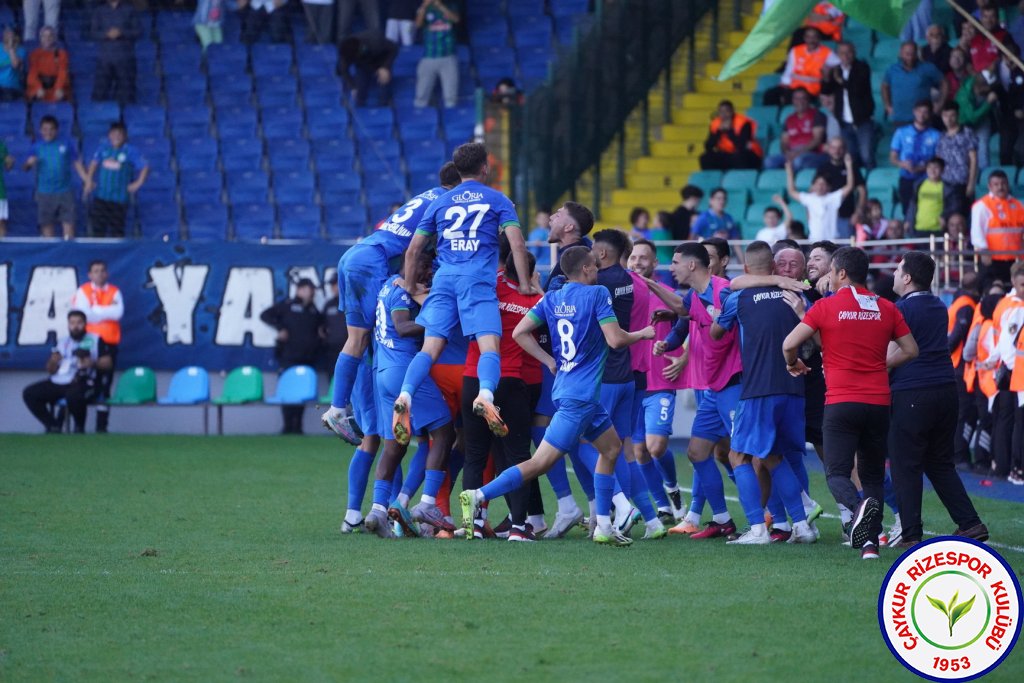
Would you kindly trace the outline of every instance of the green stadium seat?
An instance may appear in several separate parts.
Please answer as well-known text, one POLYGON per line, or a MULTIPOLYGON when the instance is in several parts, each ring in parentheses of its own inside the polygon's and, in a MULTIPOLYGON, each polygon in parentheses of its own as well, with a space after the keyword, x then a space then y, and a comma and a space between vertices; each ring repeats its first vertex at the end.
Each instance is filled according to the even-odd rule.
POLYGON ((333 396, 335 384, 335 380, 333 374, 326 394, 319 397, 318 402, 322 405, 331 405, 333 400, 333 396))
POLYGON ((785 184, 783 180, 783 184, 775 188, 767 189, 756 189, 751 192, 751 204, 765 204, 770 205, 774 203, 773 199, 773 195, 778 194, 783 194, 785 190, 785 184))
POLYGON ((692 185, 699 187, 704 191, 706 196, 713 188, 721 186, 723 174, 722 171, 712 170, 702 170, 691 174, 687 182, 692 185))
POLYGON ((776 124, 778 113, 778 108, 774 106, 753 106, 746 110, 745 115, 757 122, 758 128, 758 137, 765 137, 766 130, 777 130, 776 124))
POLYGON ((115 388, 114 395, 108 400, 108 404, 122 406, 141 405, 156 402, 156 379, 154 371, 147 367, 137 366, 129 368, 122 373, 115 388))
POLYGON ((725 173, 722 179, 722 186, 731 193, 737 190, 747 191, 755 186, 758 175, 758 171, 754 170, 733 170, 725 173))
POLYGON ((786 174, 784 169, 770 169, 761 172, 758 178, 756 186, 758 190, 769 190, 774 193, 784 191, 786 186, 786 174))
POLYGON ((793 220, 798 221, 804 224, 805 228, 807 227, 807 209, 800 203, 792 200, 789 205, 793 220))
MULTIPOLYGON (((777 138, 771 141, 767 146, 766 155, 771 156, 777 154, 781 154, 781 140, 777 138)), ((779 170, 777 169, 771 169, 774 170, 779 170)))
POLYGON ((866 182, 869 197, 883 199, 881 198, 891 196, 896 190, 898 186, 899 176, 899 169, 894 167, 880 167, 872 170, 868 175, 866 182))
POLYGON ((894 64, 898 61, 901 41, 898 39, 883 38, 876 43, 872 51, 871 56, 873 58, 887 61, 889 65, 894 64))
POLYGON ((746 240, 754 240, 759 230, 761 229, 763 221, 759 219, 753 222, 747 221, 741 224, 741 239, 746 240))
POLYGON ((817 174, 817 170, 808 168, 800 171, 796 174, 795 183, 797 189, 803 192, 808 191, 814 178, 817 174))
POLYGON ((218 434, 223 434, 223 406, 235 406, 259 402, 263 400, 263 374, 258 368, 251 366, 242 366, 231 371, 226 378, 220 396, 213 398, 212 403, 217 406, 217 412, 218 434))
MULTIPOLYGON (((752 203, 747 208, 744 217, 744 226, 750 225, 754 227, 754 232, 760 229, 763 218, 764 210, 770 206, 770 203, 752 203)), ((744 239, 753 239, 753 237, 744 237, 744 239)))

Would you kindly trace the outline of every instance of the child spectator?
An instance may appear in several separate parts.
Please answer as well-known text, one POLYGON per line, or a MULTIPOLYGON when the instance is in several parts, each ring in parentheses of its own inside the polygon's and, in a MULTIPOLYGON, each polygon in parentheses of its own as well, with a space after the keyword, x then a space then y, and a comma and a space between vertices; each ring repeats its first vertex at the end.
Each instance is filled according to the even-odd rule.
POLYGON ((946 165, 941 158, 936 157, 929 160, 926 165, 926 177, 920 180, 915 186, 906 216, 906 231, 912 236, 924 236, 937 233, 945 229, 945 220, 943 212, 945 186, 941 176, 946 165))
POLYGON ((69 60, 67 51, 57 45, 56 31, 50 27, 43 27, 39 33, 39 46, 30 53, 26 95, 28 99, 49 102, 63 101, 69 99, 70 91, 69 60))
POLYGON ((534 255, 537 267, 546 267, 550 266, 550 246, 548 243, 548 239, 550 232, 550 208, 544 207, 537 211, 534 222, 535 226, 530 232, 527 239, 528 242, 533 243, 529 247, 529 251, 534 255))
POLYGON ((856 240, 858 245, 863 244, 864 242, 884 239, 888 228, 889 220, 884 217, 882 203, 877 199, 869 199, 867 203, 867 215, 863 217, 864 221, 858 221, 856 228, 856 240))
POLYGON ((709 201, 709 208, 698 216, 692 227, 690 240, 701 240, 713 237, 720 237, 727 240, 734 239, 739 239, 740 235, 736 222, 725 210, 727 199, 727 192, 721 187, 711 190, 709 201))
MULTIPOLYGON (((222 28, 223 12, 222 0, 198 0, 196 11, 193 18, 194 29, 199 40, 204 54, 209 44, 219 44, 223 42, 222 28)), ((328 31, 330 27, 329 21, 327 25, 328 31)))
POLYGON ((825 240, 834 241, 837 236, 837 225, 839 209, 845 199, 855 188, 855 179, 852 157, 847 153, 844 159, 847 170, 847 180, 845 186, 838 190, 830 192, 827 179, 820 175, 814 176, 809 193, 799 192, 796 187, 794 171, 792 162, 786 163, 787 181, 787 191, 791 197, 795 197, 807 210, 809 239, 815 242, 825 240))
POLYGON ((772 196, 772 200, 777 206, 769 206, 765 208, 763 215, 764 226, 757 233, 755 239, 772 245, 777 241, 789 237, 789 226, 792 219, 792 215, 784 198, 779 194, 772 196))
POLYGON ((631 212, 630 216, 631 234, 631 239, 650 239, 650 214, 644 207, 635 207, 631 212))
POLYGON ((661 222, 661 226, 671 233, 671 239, 683 241, 689 239, 693 220, 696 215, 696 211, 705 194, 702 189, 694 185, 687 185, 680 190, 682 202, 674 211, 667 215, 667 219, 661 222))
POLYGON ((899 178, 898 193, 902 209, 906 214, 915 184, 925 175, 925 164, 934 156, 941 134, 930 125, 932 110, 930 100, 921 100, 913 108, 913 122, 894 131, 890 147, 890 162, 899 168, 899 178))
POLYGON ((386 38, 403 46, 409 46, 413 44, 415 39, 415 18, 420 2, 416 0, 392 0, 388 4, 388 15, 386 19, 385 30, 386 38))

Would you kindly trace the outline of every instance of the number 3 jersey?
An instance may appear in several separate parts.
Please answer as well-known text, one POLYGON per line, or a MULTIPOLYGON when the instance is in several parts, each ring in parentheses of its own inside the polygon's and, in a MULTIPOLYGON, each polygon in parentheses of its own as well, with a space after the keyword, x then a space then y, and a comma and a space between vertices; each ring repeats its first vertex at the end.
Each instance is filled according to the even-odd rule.
POLYGON ((397 310, 407 310, 413 320, 419 309, 419 304, 412 300, 407 291, 397 284, 397 278, 391 276, 380 289, 377 300, 374 333, 374 364, 378 370, 394 367, 406 367, 420 349, 422 337, 400 337, 392 320, 392 313, 397 310))
POLYGON ((569 282, 560 289, 547 292, 528 314, 537 322, 547 325, 557 368, 552 393, 553 402, 568 399, 597 402, 609 349, 600 325, 617 321, 608 290, 603 286, 569 282))
POLYGON ((359 243, 361 245, 376 245, 383 248, 385 259, 389 260, 403 255, 406 250, 419 223, 433 201, 437 199, 447 192, 444 187, 439 186, 426 191, 412 198, 387 219, 379 228, 359 243))

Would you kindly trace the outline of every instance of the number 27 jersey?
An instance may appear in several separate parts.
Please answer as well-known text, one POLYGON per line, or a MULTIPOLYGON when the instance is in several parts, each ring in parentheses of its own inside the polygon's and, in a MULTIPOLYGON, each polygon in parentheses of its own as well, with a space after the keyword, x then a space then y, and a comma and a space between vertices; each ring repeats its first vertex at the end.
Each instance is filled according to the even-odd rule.
POLYGON ((605 365, 609 349, 600 325, 610 322, 617 322, 608 290, 602 286, 569 282, 560 289, 547 292, 528 314, 537 322, 547 325, 557 368, 551 397, 555 401, 567 399, 598 401, 605 365))

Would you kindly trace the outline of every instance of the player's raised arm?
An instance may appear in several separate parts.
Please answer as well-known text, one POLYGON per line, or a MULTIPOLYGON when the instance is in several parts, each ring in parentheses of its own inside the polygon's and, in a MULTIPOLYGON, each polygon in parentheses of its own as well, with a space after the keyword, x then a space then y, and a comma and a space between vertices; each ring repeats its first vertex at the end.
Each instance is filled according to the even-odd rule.
POLYGON ((801 292, 808 290, 811 286, 806 283, 788 277, 777 275, 759 275, 743 274, 730 281, 729 289, 733 291, 758 287, 778 287, 786 291, 801 292))
POLYGON ((412 238, 406 251, 404 259, 405 288, 412 295, 417 294, 417 284, 419 281, 419 267, 420 255, 423 251, 429 239, 428 234, 417 231, 412 238))
POLYGON ((524 295, 534 294, 538 293, 531 282, 530 272, 527 257, 527 249, 520 225, 510 224, 504 227, 504 234, 508 239, 517 272, 519 285, 519 292, 524 295))
POLYGON ((654 280, 645 277, 644 279, 650 291, 655 295, 673 312, 680 318, 688 316, 688 310, 686 307, 684 299, 673 291, 662 286, 654 280))
POLYGON ((536 329, 540 328, 542 324, 532 311, 520 320, 513 332, 513 338, 527 353, 542 363, 554 374, 556 370, 556 364, 554 358, 541 347, 532 333, 536 329))

